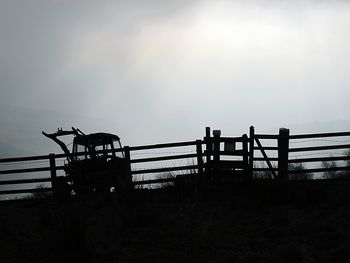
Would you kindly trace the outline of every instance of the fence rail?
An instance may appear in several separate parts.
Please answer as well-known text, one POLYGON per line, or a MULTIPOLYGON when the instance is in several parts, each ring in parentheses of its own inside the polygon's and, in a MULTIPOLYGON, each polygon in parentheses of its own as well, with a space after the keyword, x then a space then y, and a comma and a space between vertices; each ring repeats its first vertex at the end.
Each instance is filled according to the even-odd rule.
POLYGON ((339 145, 325 146, 309 147, 305 147, 293 148, 289 149, 289 152, 296 152, 313 151, 318 151, 329 150, 344 149, 348 149, 350 148, 350 144, 345 144, 347 145, 339 145))
POLYGON ((291 141, 293 139, 305 139, 316 138, 333 137, 339 137, 350 136, 350 132, 337 132, 335 133, 323 133, 309 134, 291 135, 290 137, 291 141))
MULTIPOLYGON (((318 174, 323 173, 325 175, 325 179, 330 176, 335 177, 348 176, 348 174, 339 174, 339 172, 344 172, 348 173, 350 169, 350 155, 346 155, 344 151, 344 156, 333 156, 333 154, 329 154, 329 156, 325 157, 320 157, 292 158, 288 160, 288 164, 301 165, 298 169, 291 169, 288 174, 318 174), (321 163, 321 166, 308 168, 303 166, 313 164, 321 163)), ((312 139, 313 142, 321 141, 323 140, 319 138, 342 137, 349 137, 349 139, 340 141, 338 142, 343 142, 347 141, 350 142, 350 132, 339 132, 335 133, 324 133, 308 134, 292 135, 288 138, 291 140, 296 140, 296 144, 302 142, 302 139, 312 139)), ((350 149, 350 144, 339 144, 335 145, 326 145, 306 147, 301 147, 293 148, 289 149, 289 153, 302 153, 309 152, 311 155, 315 152, 321 151, 322 152, 326 151, 339 150, 345 151, 350 149)), ((329 142, 336 142, 338 141, 333 141, 329 140, 329 142)))
MULTIPOLYGON (((281 129, 279 134, 255 134, 254 127, 251 127, 249 137, 245 135, 238 137, 221 137, 219 131, 213 131, 213 137, 210 133, 210 128, 206 128, 206 136, 200 140, 127 147, 116 150, 96 151, 100 153, 115 153, 123 151, 129 164, 129 173, 135 178, 142 175, 169 173, 182 171, 181 175, 191 174, 195 173, 202 177, 208 173, 217 174, 221 173, 244 174, 245 178, 249 180, 261 177, 282 180, 290 180, 292 175, 295 180, 298 175, 318 173, 346 172, 350 170, 350 156, 331 156, 323 157, 291 158, 290 153, 298 153, 324 151, 343 150, 350 149, 350 144, 327 145, 289 148, 290 141, 304 142, 301 139, 314 139, 332 137, 350 137, 350 132, 326 133, 290 135, 288 129, 281 129), (172 151, 157 156, 137 158, 133 157, 145 151, 156 150, 163 150, 169 148, 180 148, 179 153, 172 151), (154 164, 161 164, 167 161, 191 160, 194 162, 183 165, 172 164, 171 166, 135 168, 132 166, 154 164), (342 165, 327 167, 307 167, 303 165, 322 164, 329 162, 342 162, 342 165), (264 145, 262 140, 266 140, 278 146, 264 145), (184 152, 185 147, 191 147, 191 151, 184 152), (241 159, 226 160, 226 158, 236 157, 241 159), (294 169, 296 165, 300 165, 298 169, 294 169), (270 156, 271 151, 276 155, 270 156), (238 149, 237 145, 242 145, 238 149), (258 164, 263 164, 259 168, 258 164)), ((0 175, 26 174, 19 179, 7 178, 0 180, 0 186, 37 184, 42 183, 51 183, 51 187, 0 190, 0 194, 33 193, 47 191, 53 191, 52 182, 57 178, 57 172, 65 169, 66 165, 57 165, 57 161, 66 158, 66 154, 51 154, 35 156, 0 159, 0 164, 29 164, 24 168, 7 169, 0 170, 0 175), (40 167, 27 167, 34 161, 48 162, 40 167), (32 178, 34 173, 46 173, 46 176, 39 178, 32 178)), ((170 178, 155 178, 139 180, 134 180, 134 185, 160 184, 174 181, 176 174, 170 178)), ((77 156, 86 155, 86 151, 72 155, 77 156)))
MULTIPOLYGON (((319 141, 326 141, 319 138, 336 137, 349 137, 346 141, 343 140, 339 142, 350 142, 350 136, 350 132, 324 133, 289 135, 289 130, 285 129, 280 129, 279 135, 263 134, 255 134, 254 127, 251 127, 250 134, 250 165, 253 172, 258 172, 257 176, 269 177, 268 173, 280 180, 301 179, 305 179, 305 175, 311 178, 310 174, 330 173, 350 170, 350 154, 343 156, 334 156, 329 152, 327 157, 311 157, 301 158, 301 156, 293 157, 289 153, 299 153, 309 155, 314 155, 321 152, 350 149, 350 144, 324 145, 315 145, 300 147, 289 148, 289 143, 306 143, 311 141, 315 144, 319 141), (277 147, 273 146, 263 146, 260 140, 268 140, 277 143, 277 147), (279 157, 273 156, 268 156, 268 152, 273 152, 279 157), (258 150, 262 156, 254 156, 258 150), (264 167, 255 167, 260 163, 264 167), (328 162, 333 167, 326 167, 328 162), (303 139, 312 139, 305 142, 303 139), (288 133, 283 136, 283 132, 288 133), (258 173, 263 171, 263 175, 258 173), (315 167, 318 163, 319 165, 315 167)), ((328 142, 337 142, 329 140, 328 142)))
POLYGON ((314 162, 318 162, 335 161, 348 161, 349 159, 349 157, 347 156, 341 156, 339 157, 321 157, 311 158, 295 159, 291 159, 287 161, 290 163, 297 163, 314 162))

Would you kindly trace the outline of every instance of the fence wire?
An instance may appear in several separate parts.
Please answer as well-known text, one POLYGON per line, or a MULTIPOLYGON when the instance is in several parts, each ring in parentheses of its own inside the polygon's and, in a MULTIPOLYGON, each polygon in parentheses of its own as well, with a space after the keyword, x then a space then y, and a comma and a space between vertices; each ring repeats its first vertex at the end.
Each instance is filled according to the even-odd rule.
POLYGON ((307 140, 290 141, 289 143, 292 144, 299 144, 313 142, 323 141, 324 142, 328 142, 345 143, 349 143, 350 141, 350 140, 340 140, 324 139, 309 139, 307 140))
POLYGON ((152 152, 136 153, 132 153, 131 151, 130 155, 132 156, 141 155, 162 155, 179 154, 185 154, 196 153, 195 149, 190 151, 175 151, 159 152, 152 152))

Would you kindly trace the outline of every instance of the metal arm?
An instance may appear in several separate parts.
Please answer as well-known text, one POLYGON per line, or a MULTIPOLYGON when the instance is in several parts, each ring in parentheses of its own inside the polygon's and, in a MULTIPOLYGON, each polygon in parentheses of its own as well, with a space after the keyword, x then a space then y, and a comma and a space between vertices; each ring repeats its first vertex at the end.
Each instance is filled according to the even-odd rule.
POLYGON ((63 142, 56 137, 68 135, 75 135, 76 133, 76 131, 65 131, 59 130, 55 133, 49 134, 42 131, 42 134, 51 139, 59 145, 64 152, 67 157, 68 162, 71 163, 73 160, 73 158, 67 147, 64 142, 63 142))

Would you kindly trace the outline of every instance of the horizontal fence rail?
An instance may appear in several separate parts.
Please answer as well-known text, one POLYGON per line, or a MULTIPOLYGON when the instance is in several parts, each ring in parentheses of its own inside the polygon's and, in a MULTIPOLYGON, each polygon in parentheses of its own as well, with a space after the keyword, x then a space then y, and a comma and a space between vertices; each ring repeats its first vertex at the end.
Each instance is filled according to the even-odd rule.
POLYGON ((0 191, 1 196, 2 195, 17 194, 40 193, 52 192, 52 188, 51 187, 49 188, 28 188, 24 189, 8 190, 4 190, 0 191))
MULTIPOLYGON (((24 173, 41 172, 50 171, 51 169, 51 167, 38 167, 40 168, 36 168, 18 169, 4 170, 0 171, 0 175, 7 174, 15 174, 24 173)), ((56 170, 63 170, 64 168, 64 166, 56 166, 56 170)))
POLYGON ((180 166, 176 167, 168 167, 160 168, 148 169, 132 171, 131 173, 134 174, 138 174, 155 173, 167 172, 174 171, 178 171, 187 170, 196 169, 199 167, 197 166, 180 166))
POLYGON ((197 157, 197 154, 184 154, 182 155, 174 155, 159 157, 144 158, 134 159, 130 160, 131 163, 140 163, 151 162, 162 161, 171 160, 184 159, 193 158, 197 157))
MULTIPOLYGON (((64 154, 52 154, 50 155, 45 155, 24 157, 8 158, 0 159, 0 163, 4 164, 19 163, 24 164, 31 161, 47 161, 47 165, 45 167, 25 168, 8 169, 0 170, 0 175, 29 174, 39 172, 47 172, 51 174, 51 177, 39 178, 8 179, 0 180, 0 186, 13 185, 19 185, 45 183, 51 183, 51 187, 31 188, 8 190, 0 190, 0 194, 17 194, 28 193, 49 192, 53 192, 52 183, 56 177, 56 171, 62 170, 66 169, 64 165, 56 166, 56 160, 68 157, 64 154)), ((196 141, 191 141, 140 146, 126 147, 122 149, 106 150, 102 150, 96 151, 96 154, 104 154, 122 152, 128 151, 130 157, 130 152, 134 153, 139 151, 170 148, 179 147, 197 146, 205 142, 198 140, 196 141)), ((178 160, 182 159, 203 158, 203 154, 199 155, 196 153, 192 153, 188 154, 183 154, 153 157, 129 159, 129 164, 136 164, 178 160)), ((199 170, 199 165, 187 165, 183 166, 163 167, 151 169, 148 168, 144 169, 131 170, 131 175, 148 174, 178 171, 199 170)), ((140 185, 160 183, 174 181, 174 178, 166 178, 162 179, 152 179, 132 182, 135 185, 140 185)), ((78 152, 70 155, 73 157, 86 156, 87 152, 78 152)))
POLYGON ((314 162, 318 162, 335 161, 348 161, 350 158, 350 157, 344 156, 338 157, 334 157, 330 156, 332 157, 319 157, 311 158, 295 159, 291 159, 287 161, 290 163, 297 163, 314 162))
POLYGON ((308 134, 294 135, 290 135, 290 137, 288 137, 292 140, 293 139, 308 139, 317 138, 334 137, 339 137, 350 136, 350 132, 337 132, 335 133, 324 133, 308 134))
MULTIPOLYGON (((333 145, 326 145, 303 147, 295 147, 288 150, 289 153, 298 153, 305 154, 305 156, 310 155, 320 154, 327 151, 326 157, 307 157, 303 158, 299 157, 290 158, 287 162, 291 165, 299 165, 288 171, 291 175, 310 174, 323 174, 324 179, 328 179, 329 176, 335 178, 343 175, 348 176, 350 169, 350 155, 345 153, 347 149, 350 150, 350 144, 337 144, 333 145), (339 157, 339 153, 331 154, 336 150, 343 150, 343 155, 339 157), (348 174, 339 174, 339 172, 345 172, 348 174), (308 166, 313 165, 313 168, 308 166)), ((311 139, 305 142, 311 142, 315 143, 319 141, 324 141, 336 143, 343 142, 350 142, 350 132, 339 132, 335 133, 321 133, 309 134, 291 135, 288 139, 295 143, 302 143, 306 139, 311 139), (335 137, 349 137, 349 139, 340 141, 332 140, 323 140, 319 138, 333 138, 335 137)))
POLYGON ((339 145, 325 146, 307 147, 293 148, 289 149, 289 152, 297 152, 314 151, 332 150, 341 149, 350 149, 350 144, 345 144, 347 145, 339 145))
POLYGON ((293 170, 289 171, 289 173, 293 174, 308 173, 314 173, 327 172, 344 171, 348 171, 350 170, 350 166, 345 166, 347 167, 342 167, 324 168, 307 169, 301 170, 293 170))
POLYGON ((169 143, 162 144, 148 145, 142 146, 138 146, 130 147, 130 151, 134 151, 145 150, 153 149, 170 148, 177 147, 192 146, 196 145, 196 141, 191 141, 187 142, 169 143))
POLYGON ((0 185, 13 184, 21 184, 34 183, 51 182, 52 182, 52 178, 51 177, 49 178, 40 178, 28 179, 10 180, 4 180, 0 181, 0 185))
MULTIPOLYGON (((308 178, 312 178, 314 174, 325 174, 325 180, 329 174, 339 176, 338 172, 348 172, 350 169, 350 152, 347 154, 332 153, 335 151, 345 151, 350 149, 350 132, 324 133, 305 134, 295 135, 289 135, 289 129, 284 137, 282 133, 285 129, 280 129, 279 135, 263 134, 255 134, 254 127, 251 127, 250 134, 250 162, 251 170, 256 173, 256 177, 272 178, 276 176, 277 178, 286 180, 295 179, 304 179, 305 174, 308 178), (327 140, 326 137, 349 137, 348 140, 327 140), (277 146, 264 145, 260 140, 266 140, 275 143, 277 146), (306 144, 311 142, 311 145, 300 147, 290 147, 289 144, 306 144), (320 141, 325 142, 329 145, 316 145, 320 141), (322 154, 328 156, 317 157, 312 155, 322 154), (255 152, 259 152, 261 156, 255 156, 255 152), (270 156, 273 151, 278 156, 270 156), (284 139, 284 150, 282 146, 284 139), (301 158, 305 155, 308 157, 301 158), (300 154, 295 156, 292 154, 300 154)), ((319 175, 317 178, 322 179, 319 175)))

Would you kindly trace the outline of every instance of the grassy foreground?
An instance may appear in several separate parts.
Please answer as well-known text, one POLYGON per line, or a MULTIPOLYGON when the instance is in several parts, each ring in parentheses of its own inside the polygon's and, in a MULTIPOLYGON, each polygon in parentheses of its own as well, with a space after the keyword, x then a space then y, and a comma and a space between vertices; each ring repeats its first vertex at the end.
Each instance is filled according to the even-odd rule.
POLYGON ((0 202, 0 233, 1 239, 0 262, 350 262, 350 183, 346 181, 330 182, 323 183, 297 182, 290 185, 282 186, 267 183, 250 185, 238 184, 222 187, 216 187, 194 194, 173 189, 157 190, 139 190, 129 200, 113 195, 82 197, 63 202, 57 202, 51 199, 0 202))

